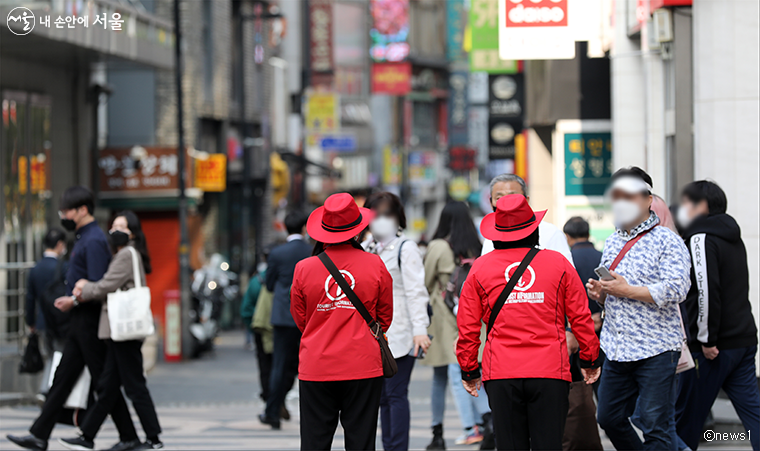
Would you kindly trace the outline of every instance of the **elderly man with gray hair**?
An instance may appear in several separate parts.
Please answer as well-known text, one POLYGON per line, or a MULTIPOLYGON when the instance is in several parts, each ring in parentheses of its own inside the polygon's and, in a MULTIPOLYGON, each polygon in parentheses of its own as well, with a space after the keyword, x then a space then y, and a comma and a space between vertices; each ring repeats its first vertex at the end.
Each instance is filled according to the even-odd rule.
MULTIPOLYGON (((490 183, 490 202, 495 212, 497 201, 502 197, 511 194, 520 194, 524 196, 528 202, 530 201, 526 183, 521 177, 514 174, 502 174, 493 178, 490 183)), ((541 221, 538 228, 539 232, 539 245, 541 248, 553 250, 558 252, 565 256, 572 265, 573 262, 572 255, 565 236, 563 232, 556 226, 546 221, 541 221)), ((484 255, 494 250, 494 246, 492 240, 485 240, 483 246, 481 255, 484 255)))

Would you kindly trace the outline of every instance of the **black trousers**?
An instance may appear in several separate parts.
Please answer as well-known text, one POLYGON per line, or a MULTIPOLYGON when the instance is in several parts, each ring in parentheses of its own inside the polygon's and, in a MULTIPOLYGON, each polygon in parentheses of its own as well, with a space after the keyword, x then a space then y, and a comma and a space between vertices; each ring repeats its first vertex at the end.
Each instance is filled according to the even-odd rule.
POLYGON ((260 397, 266 402, 268 400, 270 391, 270 377, 272 369, 272 365, 273 355, 264 351, 263 339, 261 334, 254 331, 253 334, 256 347, 256 353, 259 371, 260 383, 262 390, 260 397))
MULTIPOLYGON (((83 312, 75 310, 72 314, 70 332, 65 344, 61 360, 56 370, 53 382, 47 396, 40 415, 30 429, 30 433, 39 438, 45 440, 49 439, 56 422, 64 410, 64 404, 81 373, 86 365, 91 375, 93 386, 100 378, 104 368, 106 357, 106 344, 97 337, 99 316, 89 311, 83 312)), ((120 439, 125 441, 137 439, 137 434, 131 420, 128 408, 123 396, 119 393, 113 404, 112 408, 109 412, 118 430, 120 439)), ((95 386, 98 397, 102 396, 100 387, 95 386)))
POLYGON ((561 450, 565 422, 568 411, 569 382, 557 379, 522 378, 485 381, 485 386, 491 408, 497 450, 561 450))
POLYGON ((330 450, 339 419, 345 431, 345 450, 375 450, 378 413, 383 381, 382 377, 368 379, 322 382, 300 381, 300 416, 301 450, 330 450))
POLYGON ((270 378, 270 393, 267 401, 265 414, 272 420, 279 421, 282 406, 288 391, 292 388, 298 373, 299 353, 301 334, 298 328, 285 326, 273 326, 273 360, 270 378))
POLYGON ((123 384, 126 394, 130 399, 139 418, 143 429, 148 438, 157 437, 161 430, 153 402, 147 387, 145 378, 143 374, 142 340, 134 340, 117 342, 106 340, 108 350, 104 370, 97 383, 99 396, 96 404, 89 409, 81 428, 84 436, 88 439, 93 440, 115 403, 122 398, 121 387, 123 384))

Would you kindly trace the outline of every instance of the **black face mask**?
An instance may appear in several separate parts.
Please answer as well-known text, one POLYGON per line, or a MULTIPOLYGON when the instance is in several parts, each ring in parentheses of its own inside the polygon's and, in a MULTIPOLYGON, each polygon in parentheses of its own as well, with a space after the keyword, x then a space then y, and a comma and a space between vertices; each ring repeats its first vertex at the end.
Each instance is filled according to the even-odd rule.
POLYGON ((116 230, 118 231, 113 231, 109 232, 111 242, 114 247, 121 247, 126 245, 129 241, 129 235, 126 233, 116 230))
POLYGON ((65 229, 69 231, 75 231, 76 229, 76 222, 73 220, 65 218, 61 218, 60 221, 61 225, 65 229))

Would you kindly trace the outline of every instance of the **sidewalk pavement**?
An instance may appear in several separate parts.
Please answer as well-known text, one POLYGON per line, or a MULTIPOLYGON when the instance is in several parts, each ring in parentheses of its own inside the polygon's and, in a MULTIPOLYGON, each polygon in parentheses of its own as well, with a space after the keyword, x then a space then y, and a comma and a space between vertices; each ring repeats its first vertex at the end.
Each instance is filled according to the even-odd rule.
MULTIPOLYGON (((298 389, 290 391, 286 404, 292 416, 291 421, 284 421, 282 430, 274 431, 258 422, 257 416, 263 409, 263 403, 258 397, 260 390, 254 352, 246 351, 243 345, 243 332, 235 331, 220 336, 214 353, 197 360, 173 364, 160 361, 148 377, 148 384, 157 407, 159 417, 164 433, 160 436, 168 449, 191 450, 298 449, 300 445, 299 434, 298 389)), ((430 440, 430 385, 433 369, 419 365, 414 370, 410 388, 411 418, 410 449, 424 449, 430 440)), ((39 413, 38 407, 0 408, 0 450, 15 449, 13 445, 5 440, 5 433, 23 435, 39 413)), ((475 450, 478 446, 455 446, 454 441, 462 432, 452 396, 448 393, 444 432, 448 450, 475 450)), ((98 448, 109 448, 118 438, 113 424, 109 418, 95 441, 98 448)), ((50 451, 64 449, 55 439, 75 435, 75 428, 61 425, 54 430, 49 446, 50 451)), ((343 430, 339 425, 332 449, 343 449, 343 430)), ((722 443, 733 448, 750 449, 747 443, 722 443)), ((606 449, 614 449, 604 435, 603 444, 606 449)), ((137 417, 133 415, 134 422, 142 435, 137 417)), ((378 450, 382 447, 378 428, 378 450)))

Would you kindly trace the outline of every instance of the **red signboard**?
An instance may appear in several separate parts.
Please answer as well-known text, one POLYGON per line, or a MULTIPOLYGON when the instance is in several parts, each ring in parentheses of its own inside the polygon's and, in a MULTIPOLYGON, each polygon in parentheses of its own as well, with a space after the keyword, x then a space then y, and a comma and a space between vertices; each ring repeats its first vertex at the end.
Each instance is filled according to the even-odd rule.
POLYGON ((321 73, 330 73, 334 70, 332 32, 333 23, 332 16, 332 0, 311 0, 309 3, 309 16, 310 26, 309 30, 310 42, 310 68, 312 72, 321 73))
POLYGON ((663 7, 682 6, 691 6, 694 0, 650 0, 650 13, 658 9, 663 7))
POLYGON ((568 0, 500 0, 506 2, 506 27, 564 27, 568 25, 568 0))
POLYGON ((372 93, 378 94, 405 95, 411 91, 411 84, 412 72, 411 63, 377 63, 372 65, 372 93))

